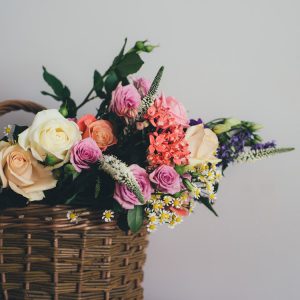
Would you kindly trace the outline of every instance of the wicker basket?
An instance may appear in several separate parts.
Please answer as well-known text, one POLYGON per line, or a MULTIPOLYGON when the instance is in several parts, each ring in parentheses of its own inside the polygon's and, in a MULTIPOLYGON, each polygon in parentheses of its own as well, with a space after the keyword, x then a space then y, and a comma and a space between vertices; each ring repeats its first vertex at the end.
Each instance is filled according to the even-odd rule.
MULTIPOLYGON (((141 284, 143 277, 143 266, 146 257, 147 235, 145 227, 137 235, 122 231, 115 222, 101 223, 99 212, 85 208, 75 209, 82 219, 76 224, 71 224, 66 215, 73 208, 66 206, 48 206, 36 203, 23 208, 10 208, 0 211, 0 259, 1 291, 0 299, 11 300, 23 299, 46 300, 96 299, 135 300, 143 300, 143 291, 141 284)), ((21 109, 37 113, 44 107, 29 101, 21 101, 11 100, 0 103, 0 115, 12 111, 21 109)))

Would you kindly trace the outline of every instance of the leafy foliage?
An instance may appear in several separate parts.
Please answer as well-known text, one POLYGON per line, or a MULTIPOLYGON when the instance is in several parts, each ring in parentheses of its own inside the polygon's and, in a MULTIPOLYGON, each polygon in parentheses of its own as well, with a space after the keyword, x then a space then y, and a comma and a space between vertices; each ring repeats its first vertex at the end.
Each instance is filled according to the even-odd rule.
POLYGON ((128 211, 127 219, 129 227, 133 233, 135 233, 139 231, 143 224, 143 207, 138 205, 132 209, 128 211))

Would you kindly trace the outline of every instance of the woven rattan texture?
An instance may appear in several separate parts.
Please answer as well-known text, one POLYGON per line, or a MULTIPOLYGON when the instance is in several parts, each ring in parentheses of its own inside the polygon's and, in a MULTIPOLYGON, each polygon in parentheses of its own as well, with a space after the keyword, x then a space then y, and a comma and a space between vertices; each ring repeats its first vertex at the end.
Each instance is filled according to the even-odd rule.
POLYGON ((139 300, 143 299, 143 291, 141 284, 143 277, 143 265, 145 261, 145 249, 147 245, 147 235, 145 227, 137 234, 121 231, 115 222, 102 223, 100 214, 94 210, 84 209, 75 210, 80 214, 80 221, 76 224, 71 224, 66 216, 70 208, 66 206, 58 206, 52 207, 36 204, 31 204, 24 208, 11 208, 0 211, 0 263, 1 285, 1 299, 10 300, 26 299, 43 300, 70 300, 74 299, 99 300, 139 300))
POLYGON ((47 108, 41 105, 31 101, 25 100, 19 100, 15 99, 13 100, 7 100, 0 102, 0 116, 10 112, 15 111, 22 110, 28 112, 36 113, 47 108))

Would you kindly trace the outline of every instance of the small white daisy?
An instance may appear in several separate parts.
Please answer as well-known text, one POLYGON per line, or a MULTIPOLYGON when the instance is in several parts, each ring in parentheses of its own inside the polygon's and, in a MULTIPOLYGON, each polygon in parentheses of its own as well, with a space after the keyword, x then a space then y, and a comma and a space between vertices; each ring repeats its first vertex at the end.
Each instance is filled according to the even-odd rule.
POLYGON ((12 127, 13 129, 12 125, 7 125, 6 127, 5 125, 3 132, 5 136, 7 136, 11 135, 12 131, 12 127))
POLYGON ((67 214, 67 218, 71 223, 75 223, 76 225, 80 220, 80 215, 74 211, 68 211, 67 214))
POLYGON ((147 231, 149 232, 153 232, 157 230, 157 225, 152 223, 151 223, 147 225, 147 231))
POLYGON ((106 222, 111 222, 114 217, 114 212, 111 210, 105 210, 102 215, 102 219, 106 222))
POLYGON ((158 223, 158 219, 157 215, 153 212, 148 215, 148 219, 149 223, 154 224, 158 223))

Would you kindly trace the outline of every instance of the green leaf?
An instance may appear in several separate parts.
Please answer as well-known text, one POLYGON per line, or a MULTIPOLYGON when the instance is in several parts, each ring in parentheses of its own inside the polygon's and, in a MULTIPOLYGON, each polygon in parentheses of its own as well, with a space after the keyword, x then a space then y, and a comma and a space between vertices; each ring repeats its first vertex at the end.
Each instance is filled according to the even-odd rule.
POLYGON ((68 198, 67 199, 65 202, 66 205, 70 204, 73 200, 75 200, 78 194, 79 193, 75 193, 74 195, 68 198))
POLYGON ((186 170, 185 166, 177 165, 175 167, 176 172, 180 175, 183 175, 185 172, 185 168, 186 170))
POLYGON ((104 84, 105 86, 106 91, 109 93, 111 93, 117 86, 120 80, 119 79, 116 73, 117 72, 111 71, 113 72, 110 72, 106 79, 104 84))
POLYGON ((95 187, 95 191, 94 196, 96 200, 99 196, 101 191, 101 186, 100 177, 97 177, 95 187))
POLYGON ((135 233, 139 231, 143 224, 143 206, 137 205, 139 206, 135 206, 134 209, 129 210, 128 212, 127 219, 129 227, 133 233, 135 233))
POLYGON ((218 217, 218 214, 217 213, 212 206, 212 205, 209 200, 208 198, 201 197, 200 200, 200 202, 206 206, 214 215, 218 217))
POLYGON ((71 118, 75 118, 76 116, 77 111, 77 107, 75 101, 71 99, 67 99, 66 102, 66 107, 68 112, 68 116, 67 117, 71 118))
MULTIPOLYGON (((43 77, 44 79, 52 89, 57 97, 61 100, 63 100, 70 97, 70 92, 68 88, 69 87, 64 86, 60 80, 56 77, 48 72, 44 66, 43 68, 44 72, 43 73, 43 77)), ((58 100, 57 98, 56 100, 58 100)))
POLYGON ((45 91, 41 91, 41 94, 44 95, 49 96, 53 98, 58 101, 60 101, 62 100, 58 97, 52 94, 45 91))
POLYGON ((74 180, 81 174, 77 172, 72 164, 66 164, 64 167, 64 179, 67 179, 68 177, 72 177, 73 182, 74 180))
POLYGON ((94 72, 94 90, 96 93, 98 97, 101 93, 103 88, 104 82, 103 84, 103 79, 100 73, 96 70, 94 72))
POLYGON ((47 155, 44 162, 47 166, 53 166, 60 162, 60 160, 53 155, 47 154, 47 155))
POLYGON ((128 75, 136 73, 141 67, 142 66, 144 62, 137 53, 133 52, 125 54, 125 55, 121 61, 120 61, 116 67, 116 69, 118 73, 121 77, 127 77, 128 75))

